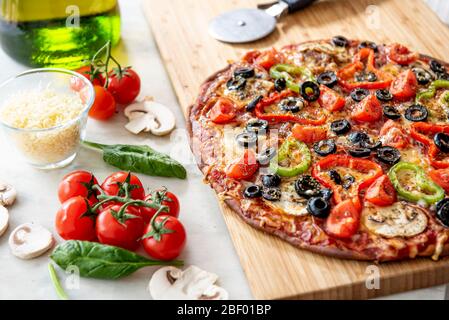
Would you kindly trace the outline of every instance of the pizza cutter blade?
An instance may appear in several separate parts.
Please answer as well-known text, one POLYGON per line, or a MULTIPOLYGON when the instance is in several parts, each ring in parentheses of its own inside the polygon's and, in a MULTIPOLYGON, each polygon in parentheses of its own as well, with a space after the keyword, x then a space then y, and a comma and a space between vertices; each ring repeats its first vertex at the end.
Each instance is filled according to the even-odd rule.
POLYGON ((311 4, 314 0, 279 0, 279 1, 267 4, 259 5, 257 9, 239 9, 223 13, 212 20, 209 24, 209 34, 213 37, 220 41, 228 43, 242 43, 251 42, 265 37, 274 31, 276 27, 277 20, 287 13, 292 13, 301 9, 311 4))

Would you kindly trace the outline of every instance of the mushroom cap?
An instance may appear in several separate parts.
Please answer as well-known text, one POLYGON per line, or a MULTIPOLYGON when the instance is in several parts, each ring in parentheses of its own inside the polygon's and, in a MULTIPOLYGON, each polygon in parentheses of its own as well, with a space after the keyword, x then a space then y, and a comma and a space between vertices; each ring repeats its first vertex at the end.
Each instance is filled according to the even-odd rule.
POLYGON ((17 196, 17 192, 15 188, 13 186, 6 183, 0 181, 0 205, 5 206, 11 206, 15 201, 17 196))
POLYGON ((1 206, 0 207, 0 236, 2 236, 4 234, 8 227, 9 223, 9 215, 8 211, 5 207, 1 206))
POLYGON ((47 251, 52 247, 54 243, 54 239, 51 233, 46 229, 38 224, 30 223, 26 223, 19 226, 13 230, 9 238, 9 245, 12 253, 17 257, 23 259, 31 259, 37 257, 41 255, 47 251))

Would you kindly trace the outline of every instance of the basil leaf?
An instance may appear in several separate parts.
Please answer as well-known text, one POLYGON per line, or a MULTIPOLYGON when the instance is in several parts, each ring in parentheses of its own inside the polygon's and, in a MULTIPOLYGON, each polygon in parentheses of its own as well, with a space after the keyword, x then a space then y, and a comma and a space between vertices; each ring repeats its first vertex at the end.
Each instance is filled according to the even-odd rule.
POLYGON ((103 158, 106 163, 123 170, 146 174, 151 176, 172 177, 183 179, 185 179, 187 175, 185 168, 178 162, 167 155, 156 151, 150 147, 143 145, 139 146, 118 144, 116 145, 105 145, 87 141, 83 141, 84 145, 103 151, 103 158))
POLYGON ((152 260, 136 254, 133 252, 117 247, 92 242, 71 240, 58 245, 50 257, 58 266, 65 270, 70 267, 77 267, 79 271, 80 276, 89 278, 110 279, 117 279, 125 277, 146 266, 167 265, 182 265, 182 261, 167 262, 152 260))

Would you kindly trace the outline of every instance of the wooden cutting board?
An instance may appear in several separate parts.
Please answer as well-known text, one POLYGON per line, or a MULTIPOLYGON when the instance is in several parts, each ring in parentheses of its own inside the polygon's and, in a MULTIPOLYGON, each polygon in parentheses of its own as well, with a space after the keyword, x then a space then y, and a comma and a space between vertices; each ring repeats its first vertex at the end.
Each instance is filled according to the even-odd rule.
MULTIPOLYGON (((276 31, 268 37, 255 43, 239 45, 224 44, 214 40, 207 33, 208 21, 220 13, 235 8, 256 7, 258 0, 172 0, 168 1, 144 0, 144 8, 163 59, 184 112, 195 99, 200 85, 209 75, 226 66, 228 59, 238 59, 245 51, 255 48, 279 47, 283 45, 314 39, 329 38, 340 33, 349 38, 367 39, 381 43, 400 42, 423 53, 447 60, 449 30, 421 0, 335 0, 321 1, 302 11, 286 17, 280 22, 276 31)), ((274 237, 255 230, 247 225, 223 204, 222 211, 237 252, 255 298, 260 299, 281 299, 290 298, 313 299, 362 299, 441 284, 449 282, 449 260, 435 262, 426 259, 377 265, 363 262, 339 260, 310 253, 296 248, 274 237), (365 282, 375 283, 368 278, 377 267, 380 273, 380 289, 368 289, 365 282)))

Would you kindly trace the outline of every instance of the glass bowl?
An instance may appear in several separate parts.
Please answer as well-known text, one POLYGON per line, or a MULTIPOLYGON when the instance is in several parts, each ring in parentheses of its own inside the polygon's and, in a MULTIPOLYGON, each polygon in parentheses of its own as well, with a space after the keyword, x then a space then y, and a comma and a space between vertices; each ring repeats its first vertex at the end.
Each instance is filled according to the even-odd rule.
MULTIPOLYGON (((70 164, 76 157, 81 139, 84 139, 88 113, 95 99, 95 91, 90 81, 78 73, 63 69, 51 68, 45 68, 31 70, 20 74, 0 85, 0 125, 4 134, 4 140, 8 141, 22 158, 31 165, 40 169, 56 169, 70 164), (66 121, 52 127, 41 129, 15 127, 3 119, 2 112, 8 103, 17 97, 24 97, 25 94, 42 92, 44 90, 51 90, 52 94, 60 95, 66 98, 72 98, 78 103, 82 104, 79 114, 66 121), (78 86, 78 91, 71 89, 75 80, 78 86)), ((26 107, 31 108, 25 103, 26 107)))

